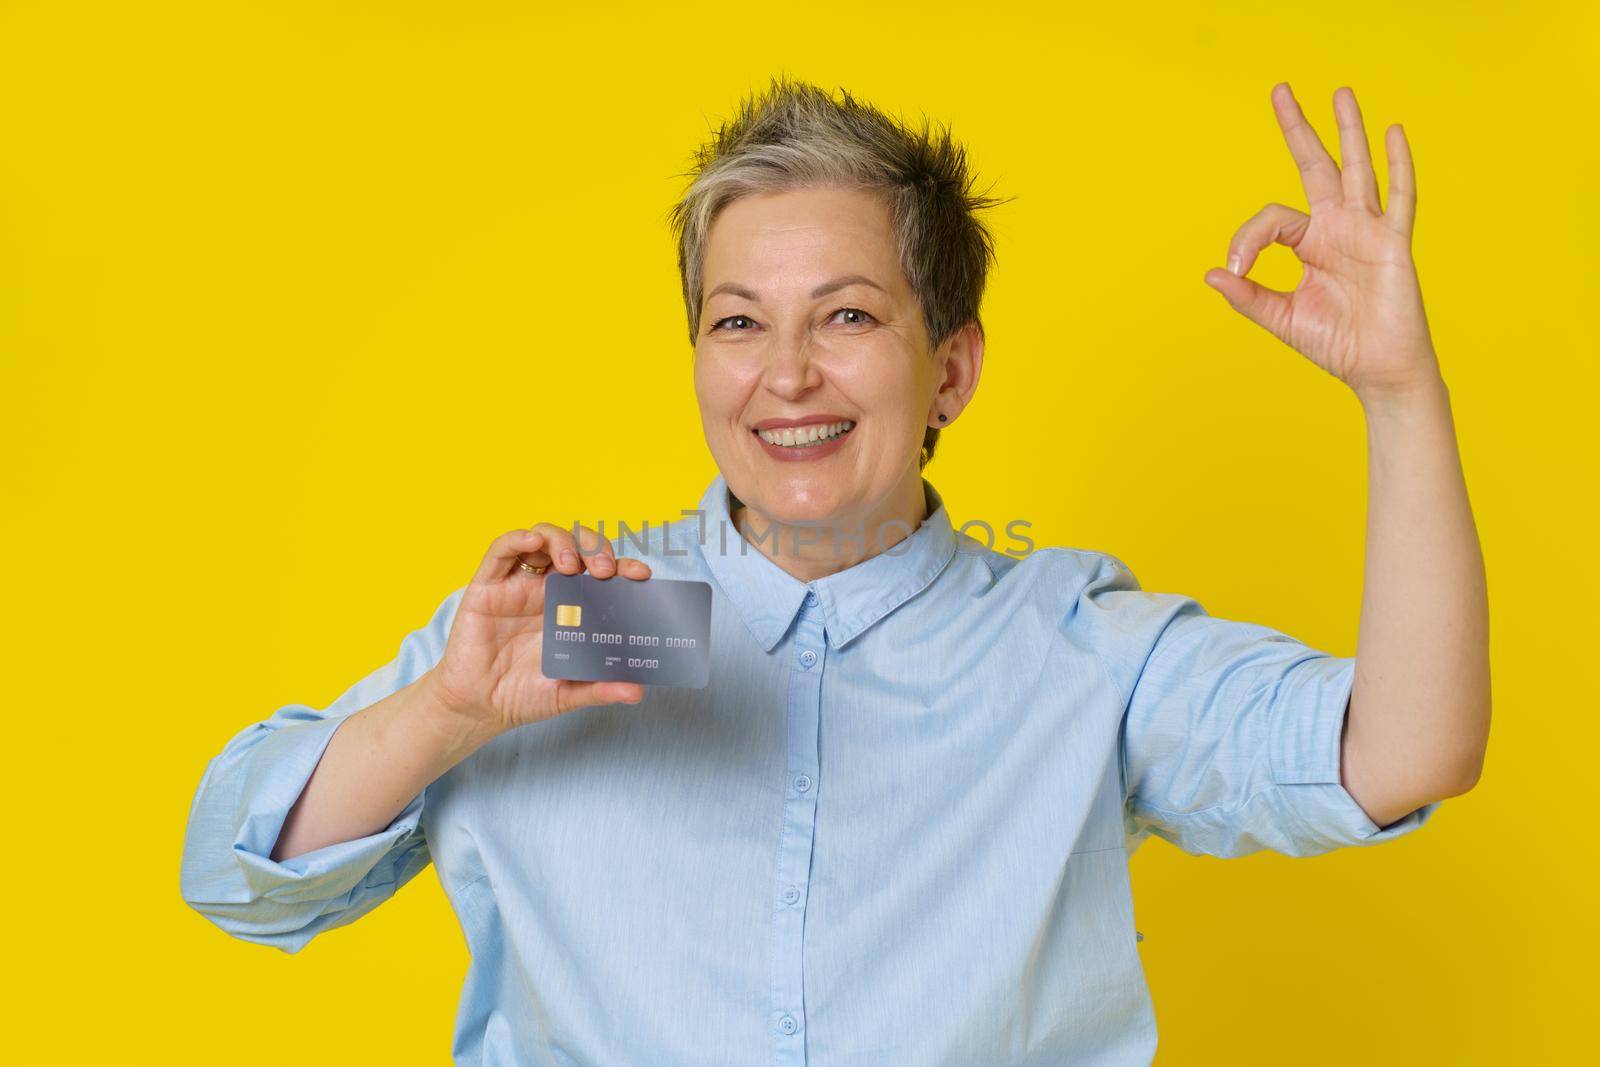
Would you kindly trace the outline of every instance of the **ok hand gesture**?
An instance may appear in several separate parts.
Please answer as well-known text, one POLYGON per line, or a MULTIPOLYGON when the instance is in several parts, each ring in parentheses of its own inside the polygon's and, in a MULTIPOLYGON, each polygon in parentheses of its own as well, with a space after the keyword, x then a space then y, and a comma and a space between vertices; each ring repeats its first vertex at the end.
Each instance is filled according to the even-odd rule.
POLYGON ((1347 384, 1363 399, 1431 384, 1439 376, 1410 247, 1416 198, 1414 172, 1408 143, 1400 124, 1388 126, 1385 136, 1389 183, 1388 209, 1382 209, 1361 113, 1352 90, 1342 86, 1332 97, 1339 130, 1342 168, 1333 161, 1306 119, 1287 83, 1280 83, 1271 90, 1276 117, 1301 174, 1310 214, 1274 202, 1239 227, 1229 246, 1228 269, 1211 268, 1204 278, 1232 307, 1347 384), (1245 277, 1262 249, 1274 241, 1290 248, 1305 266, 1299 285, 1290 293, 1269 289, 1245 277))

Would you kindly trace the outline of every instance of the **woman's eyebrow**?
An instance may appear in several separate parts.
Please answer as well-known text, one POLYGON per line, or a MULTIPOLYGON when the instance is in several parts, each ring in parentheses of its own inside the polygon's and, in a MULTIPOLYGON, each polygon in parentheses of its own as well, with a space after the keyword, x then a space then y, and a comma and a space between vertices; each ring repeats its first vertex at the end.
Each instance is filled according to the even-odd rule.
MULTIPOLYGON (((854 274, 834 279, 819 285, 810 292, 810 298, 816 299, 853 284, 863 284, 887 293, 883 287, 864 275, 854 274)), ((747 287, 731 282, 726 282, 718 285, 707 294, 707 300, 720 293, 726 292, 744 299, 755 301, 759 299, 757 293, 747 287)))
POLYGON ((863 284, 887 293, 882 287, 864 275, 854 274, 838 278, 818 286, 811 291, 810 298, 815 299, 853 284, 863 284))

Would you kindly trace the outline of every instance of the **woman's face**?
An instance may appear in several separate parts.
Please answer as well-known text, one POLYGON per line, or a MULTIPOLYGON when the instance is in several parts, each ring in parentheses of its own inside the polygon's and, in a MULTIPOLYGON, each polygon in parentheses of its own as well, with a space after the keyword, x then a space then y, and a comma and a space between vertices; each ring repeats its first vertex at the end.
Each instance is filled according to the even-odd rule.
POLYGON ((878 517, 912 492, 921 504, 919 456, 926 427, 950 425, 936 420, 941 410, 952 420, 976 384, 975 327, 961 333, 931 354, 919 304, 900 267, 885 201, 867 192, 828 187, 742 197, 721 210, 708 235, 703 271, 705 297, 695 352, 695 383, 707 445, 732 492, 768 521, 862 523, 878 517), (822 426, 838 432, 840 422, 849 428, 834 438, 811 444, 794 444, 822 426), (780 434, 778 444, 762 438, 762 428, 780 434))

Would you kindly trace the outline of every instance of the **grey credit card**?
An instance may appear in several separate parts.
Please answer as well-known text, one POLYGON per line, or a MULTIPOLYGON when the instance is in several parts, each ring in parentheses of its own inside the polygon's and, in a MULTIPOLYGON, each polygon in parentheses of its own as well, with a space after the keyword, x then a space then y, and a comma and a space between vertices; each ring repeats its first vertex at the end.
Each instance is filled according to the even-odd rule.
POLYGON ((711 588, 707 582, 650 578, 638 581, 620 576, 600 580, 583 573, 568 576, 554 571, 546 577, 542 672, 551 679, 636 682, 651 685, 703 688, 709 681, 711 588))

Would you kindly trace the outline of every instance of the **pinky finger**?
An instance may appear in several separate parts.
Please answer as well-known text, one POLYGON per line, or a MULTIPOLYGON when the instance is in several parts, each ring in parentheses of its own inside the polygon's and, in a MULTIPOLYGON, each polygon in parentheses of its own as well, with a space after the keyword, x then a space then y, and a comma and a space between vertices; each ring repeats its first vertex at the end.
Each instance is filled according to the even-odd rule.
POLYGON ((1397 232, 1409 238, 1413 231, 1416 197, 1414 168, 1408 142, 1401 124, 1393 124, 1386 129, 1385 144, 1388 166, 1388 205, 1383 218, 1397 232))

